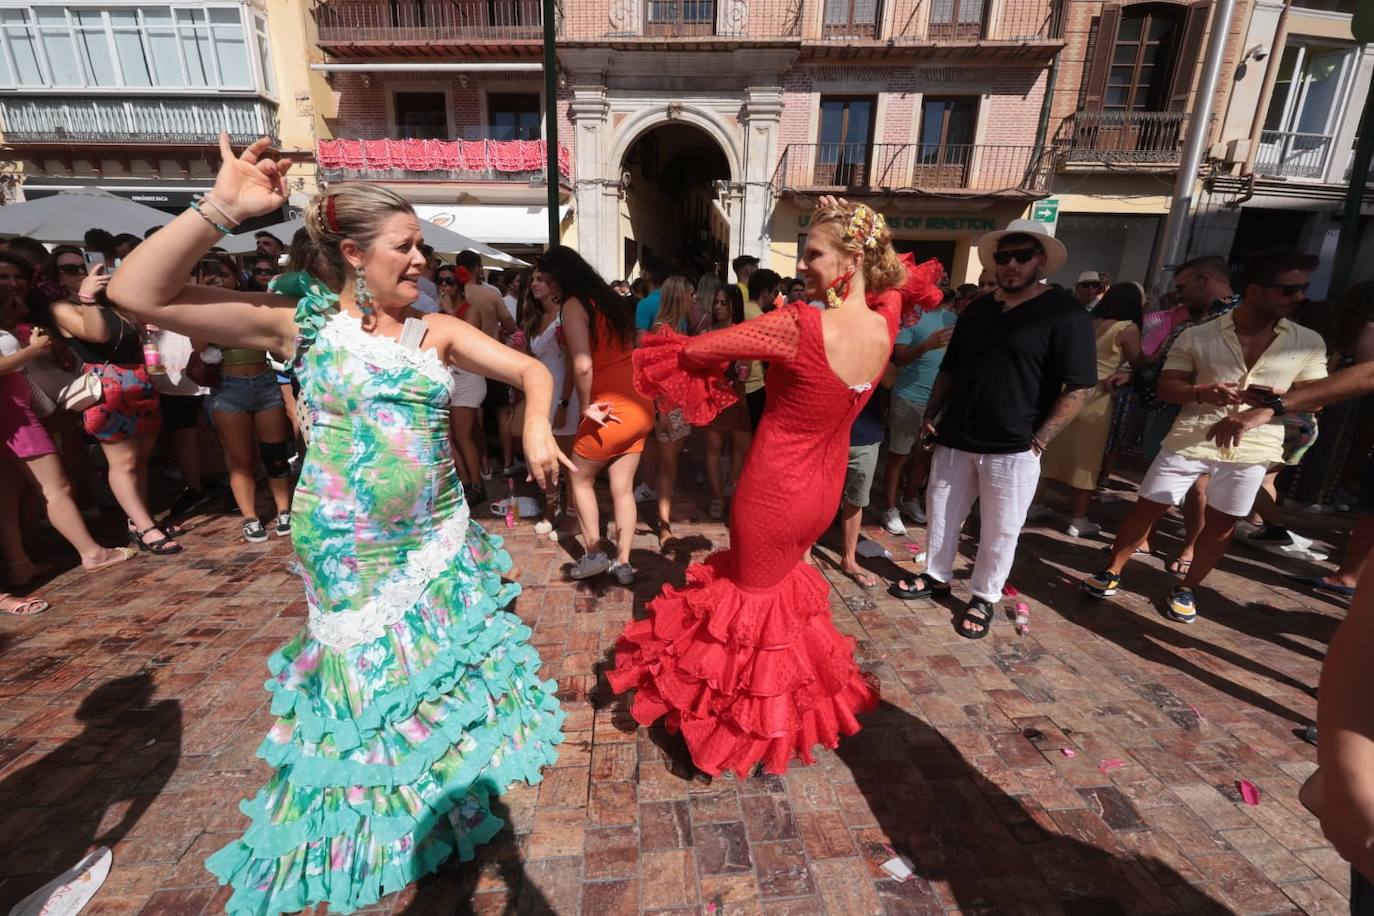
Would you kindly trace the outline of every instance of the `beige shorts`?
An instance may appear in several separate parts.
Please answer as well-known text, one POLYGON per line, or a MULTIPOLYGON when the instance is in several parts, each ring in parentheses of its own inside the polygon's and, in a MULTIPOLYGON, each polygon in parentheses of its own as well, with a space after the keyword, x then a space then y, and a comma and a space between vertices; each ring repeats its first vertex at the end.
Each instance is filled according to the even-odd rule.
POLYGON ((889 435, 888 452, 897 455, 909 455, 919 439, 921 426, 926 408, 925 402, 915 402, 894 396, 891 400, 889 411, 889 435))

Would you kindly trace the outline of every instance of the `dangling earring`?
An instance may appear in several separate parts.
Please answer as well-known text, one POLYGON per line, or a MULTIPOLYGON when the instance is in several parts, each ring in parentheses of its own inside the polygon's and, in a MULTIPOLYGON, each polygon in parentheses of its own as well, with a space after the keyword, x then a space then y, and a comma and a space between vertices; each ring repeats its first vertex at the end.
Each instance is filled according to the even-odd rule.
POLYGON ((373 297, 367 285, 361 269, 360 267, 355 275, 354 290, 355 303, 362 315, 362 322, 365 326, 370 323, 374 316, 373 297))
POLYGON ((837 278, 825 291, 826 303, 827 308, 839 308, 849 290, 849 281, 853 278, 854 270, 852 268, 843 275, 837 278))

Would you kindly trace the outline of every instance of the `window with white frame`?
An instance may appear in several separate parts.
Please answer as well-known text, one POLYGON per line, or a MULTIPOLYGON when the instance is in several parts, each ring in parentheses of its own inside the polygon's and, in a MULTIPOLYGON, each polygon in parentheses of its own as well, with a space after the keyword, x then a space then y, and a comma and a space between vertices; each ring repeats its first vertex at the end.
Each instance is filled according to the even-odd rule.
POLYGON ((179 6, 72 7, 35 5, 0 7, 0 88, 85 89, 155 89, 275 91, 264 18, 244 5, 197 5, 179 6))

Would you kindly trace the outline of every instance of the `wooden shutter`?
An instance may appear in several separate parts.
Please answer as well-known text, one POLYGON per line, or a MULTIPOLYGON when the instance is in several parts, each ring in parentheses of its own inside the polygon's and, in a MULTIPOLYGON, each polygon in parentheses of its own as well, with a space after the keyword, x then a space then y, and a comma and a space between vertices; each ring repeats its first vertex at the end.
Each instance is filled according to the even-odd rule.
POLYGON ((1173 76, 1170 83, 1167 110, 1177 112, 1187 111, 1194 77, 1197 72, 1201 58, 1204 36, 1210 5, 1209 0, 1200 0, 1189 6, 1183 18, 1173 76))
POLYGON ((1109 3, 1103 6, 1093 33, 1093 46, 1085 64, 1083 82, 1083 96, 1081 108, 1085 110, 1100 110, 1103 105, 1103 100, 1121 16, 1121 4, 1109 3))

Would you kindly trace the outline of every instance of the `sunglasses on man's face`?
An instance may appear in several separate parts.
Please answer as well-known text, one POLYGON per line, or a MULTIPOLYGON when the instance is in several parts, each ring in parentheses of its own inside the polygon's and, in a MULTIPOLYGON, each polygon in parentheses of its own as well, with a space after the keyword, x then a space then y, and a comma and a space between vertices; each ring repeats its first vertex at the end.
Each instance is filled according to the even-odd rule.
POLYGON ((1090 289, 1101 289, 1101 282, 1081 282, 1076 285, 1081 288, 1090 289))
POLYGON ((1028 263, 1040 254, 1038 249, 1031 247, 1013 249, 999 250, 993 254, 993 260, 999 266, 1009 265, 1013 260, 1020 264, 1028 263))
POLYGON ((1286 284, 1280 284, 1272 283, 1263 285, 1267 288, 1279 290, 1286 296, 1291 297, 1303 294, 1307 291, 1310 285, 1307 281, 1302 283, 1286 284))
POLYGON ((88 274, 87 267, 83 264, 62 264, 57 267, 59 272, 65 275, 77 275, 84 276, 88 274))

